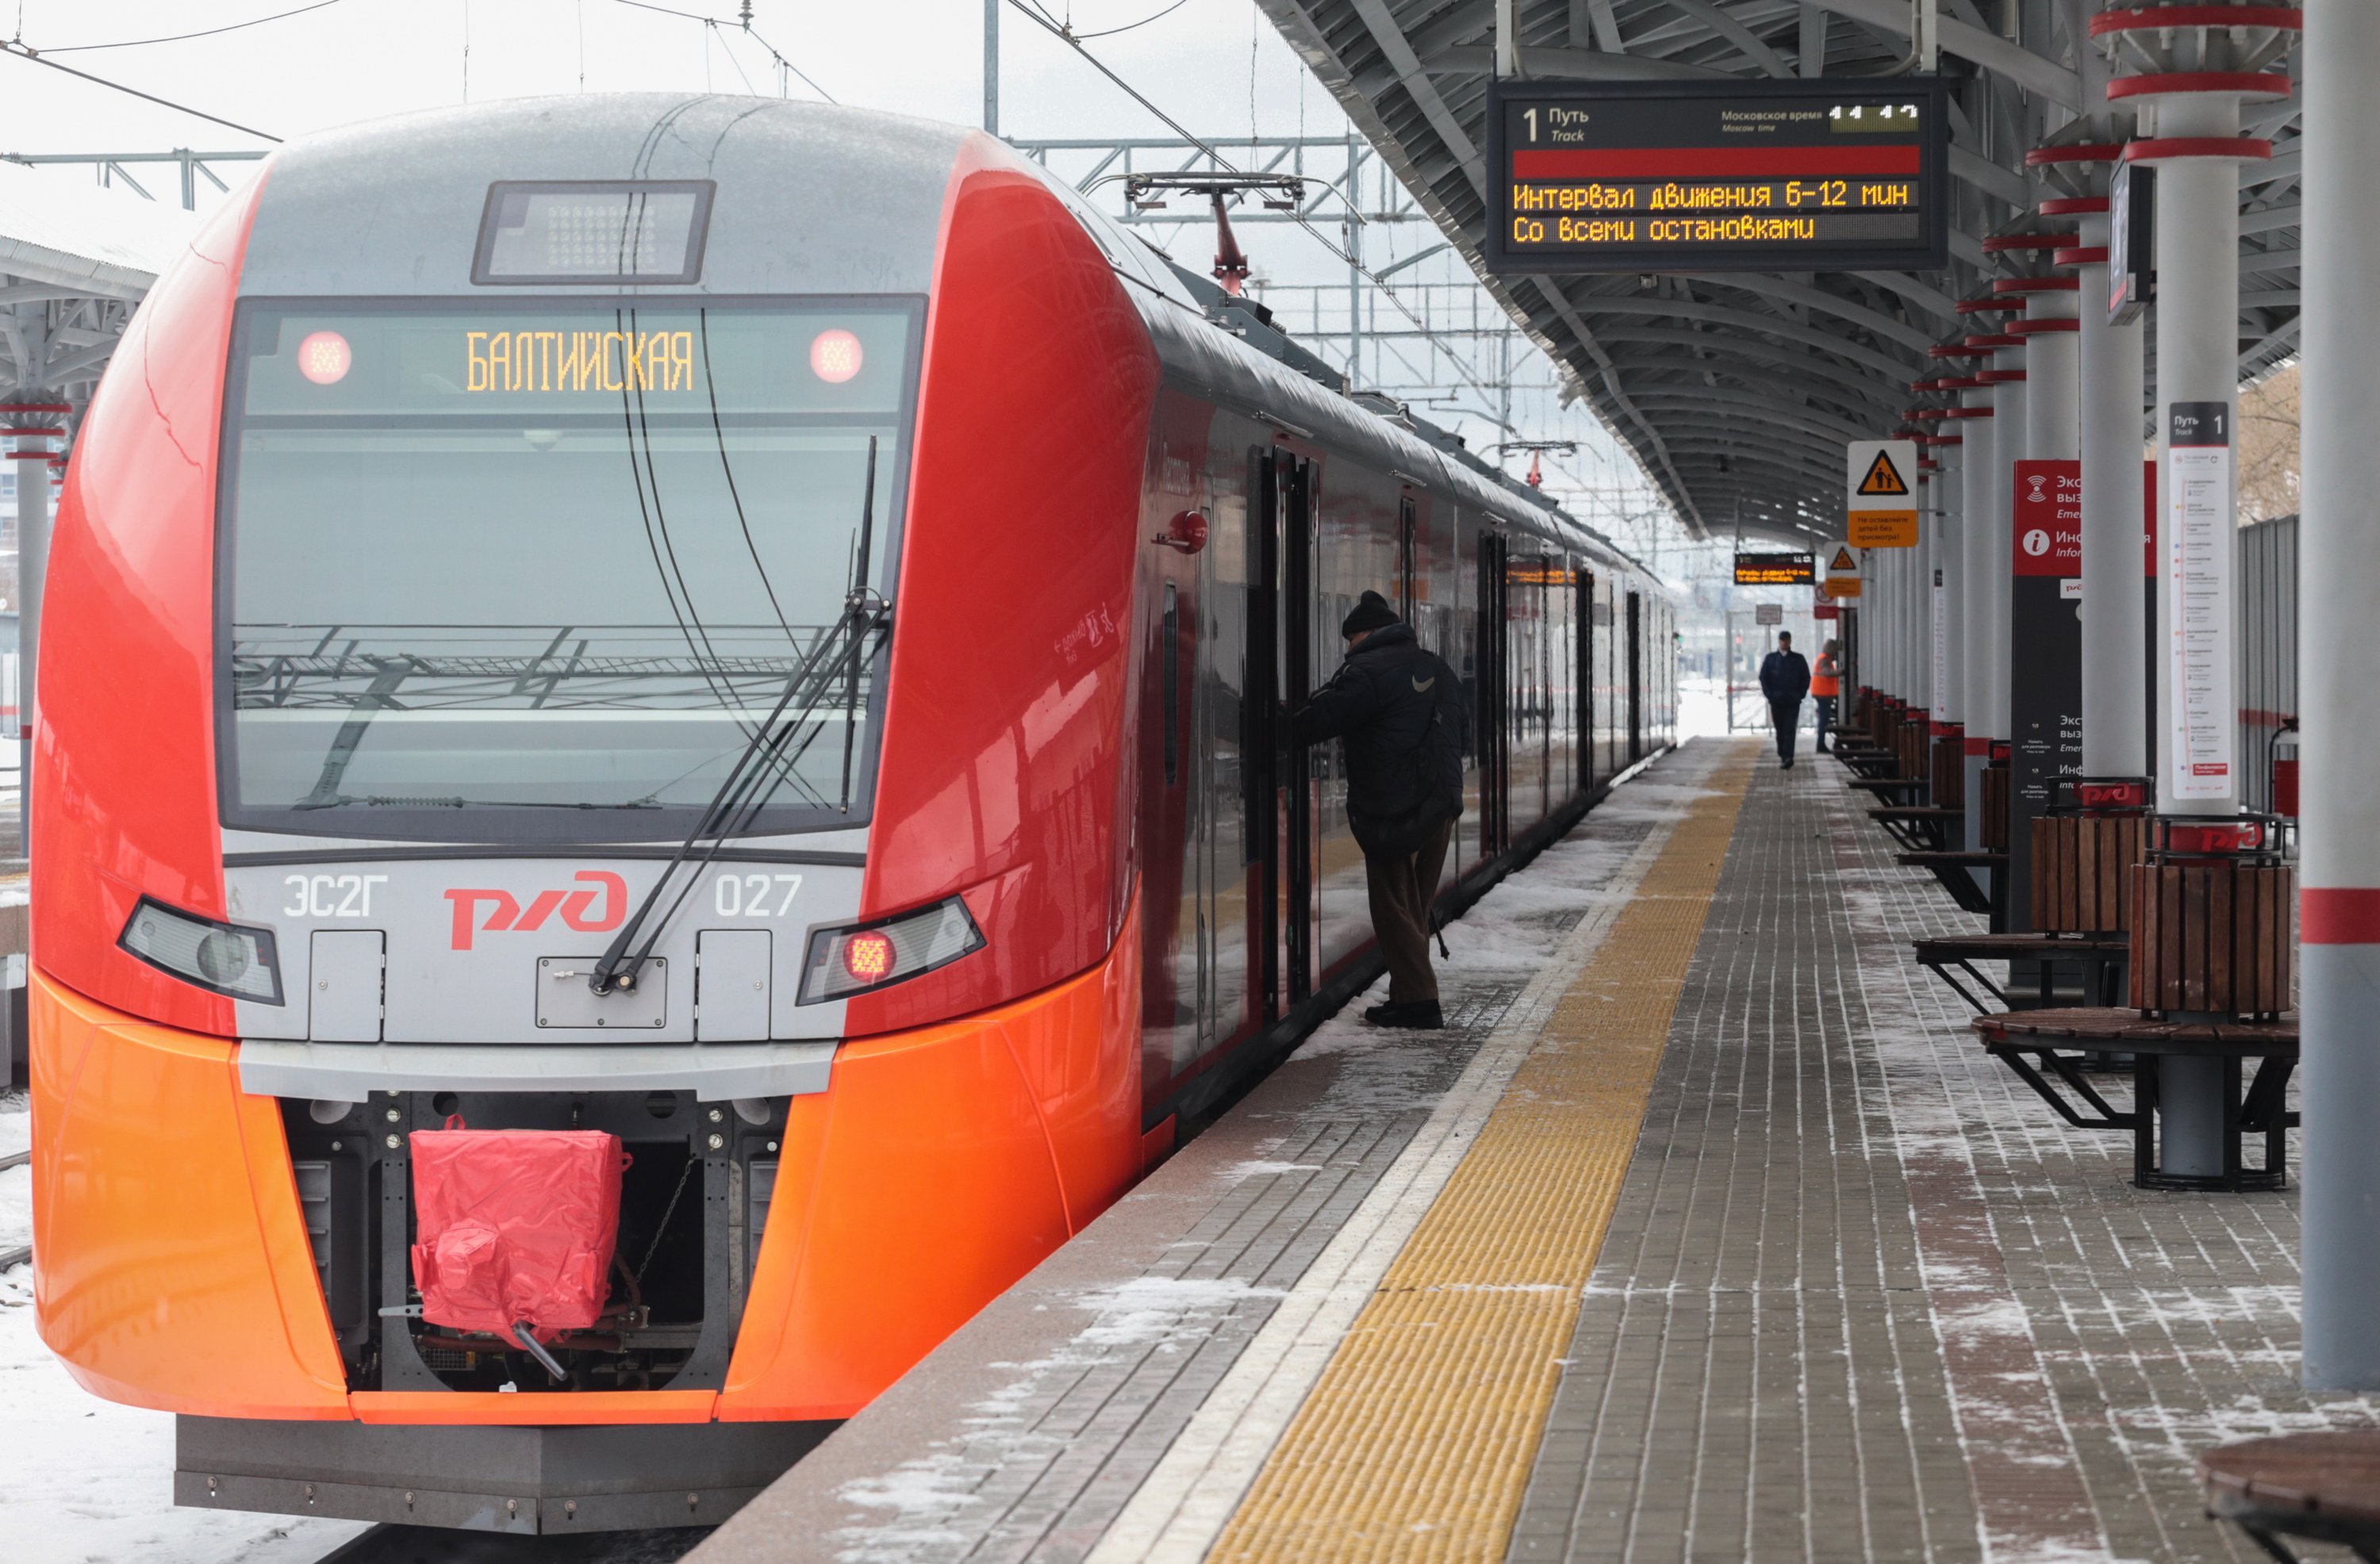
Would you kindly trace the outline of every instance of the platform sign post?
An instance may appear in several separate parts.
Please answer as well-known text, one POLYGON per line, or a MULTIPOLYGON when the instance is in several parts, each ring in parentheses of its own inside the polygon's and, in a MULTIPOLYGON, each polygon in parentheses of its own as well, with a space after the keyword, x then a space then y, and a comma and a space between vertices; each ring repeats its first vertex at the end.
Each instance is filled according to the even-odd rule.
POLYGON ((2236 790, 2236 708, 2232 686, 2232 552, 2235 547, 2230 406, 2219 402, 2169 404, 2162 543, 2164 677, 2170 682, 2167 732, 2160 754, 2170 795, 2177 800, 2226 799, 2236 790))
POLYGON ((2031 929, 2031 832, 2034 822, 2058 800, 2060 785, 2082 775, 2082 483, 2080 460, 2019 460, 2012 465, 2010 649, 2010 774, 2007 919, 2010 932, 2031 929))
POLYGON ((1822 565, 1820 590, 1829 600, 1860 600, 1863 596, 1863 564, 1860 553, 1844 540, 1826 542, 1815 554, 1822 565))
POLYGON ((1934 270, 1949 264, 1949 94, 1935 77, 1872 79, 1588 81, 1495 78, 1488 83, 1488 192, 1483 251, 1489 271, 1505 274, 1673 272, 1934 270))
POLYGON ((1916 497, 1917 454, 1914 441, 1857 441, 1847 443, 1847 541, 1856 549, 1914 549, 1918 541, 1918 503, 1916 497))

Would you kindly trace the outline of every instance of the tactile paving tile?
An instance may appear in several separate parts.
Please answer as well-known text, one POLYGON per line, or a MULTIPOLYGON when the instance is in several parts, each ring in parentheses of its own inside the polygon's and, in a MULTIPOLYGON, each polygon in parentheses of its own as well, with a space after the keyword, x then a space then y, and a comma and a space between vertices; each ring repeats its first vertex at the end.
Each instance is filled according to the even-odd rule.
POLYGON ((1215 1560, 1476 1559, 1500 1556, 1520 1504, 1585 1284, 1636 1142, 1640 1122, 1752 770, 1748 746, 1718 768, 1564 1000, 1439 1199, 1398 1257, 1210 1555, 1215 1560))

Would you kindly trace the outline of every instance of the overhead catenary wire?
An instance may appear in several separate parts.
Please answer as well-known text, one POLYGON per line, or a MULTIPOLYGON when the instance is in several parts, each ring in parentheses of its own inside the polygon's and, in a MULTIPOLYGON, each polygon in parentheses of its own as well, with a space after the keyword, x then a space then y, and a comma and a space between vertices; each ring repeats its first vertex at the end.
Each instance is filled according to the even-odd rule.
MULTIPOLYGON (((1005 0, 1009 6, 1074 50, 1084 60, 1176 134, 1197 148, 1225 172, 1244 175, 1247 172, 1225 158, 1211 142, 1195 134, 1086 48, 1075 34, 1026 0, 1005 0)), ((1312 223, 1303 212, 1291 213, 1291 220, 1318 241, 1330 253, 1373 285, 1426 338, 1443 346, 1435 332, 1382 278, 1312 223)), ((1489 387, 1466 371, 1463 380, 1483 395, 1490 394, 1489 387)), ((1356 192, 1351 189, 1344 194, 1354 211, 1356 192)), ((1463 361, 1449 349, 1449 359, 1460 367, 1463 361)), ((638 0, 618 0, 625 5, 638 0)))
POLYGON ((138 89, 59 63, 17 41, 0 42, 0 53, 61 72, 124 94, 128 95, 190 116, 241 132, 278 145, 282 138, 138 89))
POLYGON ((1073 33, 1075 37, 1087 41, 1118 35, 1147 26, 1181 8, 1188 0, 1172 0, 1172 4, 1136 21, 1096 31, 1073 33))
POLYGON ((750 38, 780 67, 800 79, 822 99, 832 104, 840 104, 838 101, 791 60, 771 45, 746 21, 732 20, 654 4, 648 0, 613 0, 617 5, 697 21, 716 32, 723 27, 737 31, 750 38))
POLYGON ((140 47, 201 39, 264 25, 342 4, 345 0, 314 0, 310 4, 248 20, 181 34, 106 42, 55 46, 39 51, 43 55, 100 51, 140 47))

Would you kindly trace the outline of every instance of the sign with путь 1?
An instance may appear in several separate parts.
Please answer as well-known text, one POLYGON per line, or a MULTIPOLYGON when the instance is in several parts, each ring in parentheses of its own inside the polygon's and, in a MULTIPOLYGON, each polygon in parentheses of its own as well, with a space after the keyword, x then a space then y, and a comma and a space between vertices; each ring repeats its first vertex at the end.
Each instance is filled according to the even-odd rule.
POLYGON ((1847 443, 1846 524, 1848 542, 1857 548, 1914 548, 1918 540, 1918 514, 1914 479, 1918 471, 1916 446, 1913 441, 1855 441, 1847 443))
POLYGON ((1867 81, 1732 79, 1619 82, 1498 79, 1488 82, 1485 259, 1491 273, 1569 274, 1642 272, 1932 270, 1949 262, 1949 93, 1944 80, 1915 77, 1867 81))

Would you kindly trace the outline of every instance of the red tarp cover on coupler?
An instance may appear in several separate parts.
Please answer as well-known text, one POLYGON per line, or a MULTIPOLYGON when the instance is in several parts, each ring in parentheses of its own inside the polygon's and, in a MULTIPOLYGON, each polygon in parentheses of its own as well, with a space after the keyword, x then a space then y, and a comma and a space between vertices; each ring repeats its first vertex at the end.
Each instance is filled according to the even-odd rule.
POLYGON ((595 1325, 606 1297, 618 1225, 624 1157, 620 1138, 606 1132, 469 1131, 454 1116, 444 1129, 410 1135, 418 1241, 411 1250, 414 1279, 422 1298, 422 1317, 428 1324, 512 1336, 516 1322, 527 1321, 540 1340, 595 1325))

